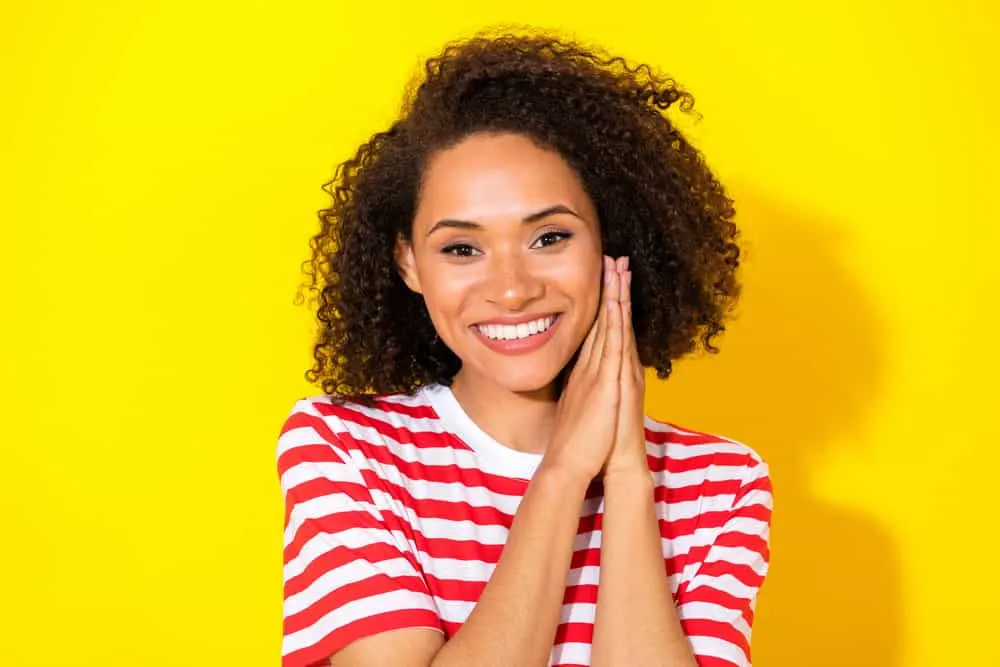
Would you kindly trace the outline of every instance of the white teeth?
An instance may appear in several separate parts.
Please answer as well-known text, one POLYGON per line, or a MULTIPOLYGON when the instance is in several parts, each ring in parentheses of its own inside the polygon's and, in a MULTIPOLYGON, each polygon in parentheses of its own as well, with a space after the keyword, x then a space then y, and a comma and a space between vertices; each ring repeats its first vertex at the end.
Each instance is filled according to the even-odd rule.
POLYGON ((495 324, 485 325, 477 325, 477 330, 484 335, 495 340, 511 340, 524 338, 541 333, 547 330, 555 320, 555 316, 551 316, 528 322, 515 325, 499 325, 495 324))

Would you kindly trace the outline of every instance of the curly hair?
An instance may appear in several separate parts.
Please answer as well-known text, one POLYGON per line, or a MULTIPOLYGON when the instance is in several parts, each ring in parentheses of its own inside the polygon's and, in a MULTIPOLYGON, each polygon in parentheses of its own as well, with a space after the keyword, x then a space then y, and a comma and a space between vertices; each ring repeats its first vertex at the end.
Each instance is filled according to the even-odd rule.
POLYGON ((672 372, 672 362, 701 346, 717 354, 713 339, 722 333, 741 290, 736 276, 740 255, 733 203, 699 154, 664 114, 675 103, 685 113, 693 112, 694 97, 644 63, 633 67, 623 59, 548 33, 482 33, 447 45, 439 55, 426 61, 424 77, 408 87, 398 119, 358 148, 355 155, 338 166, 332 179, 322 186, 333 202, 318 212, 321 226, 310 242, 312 257, 302 264, 310 279, 308 287, 319 296, 316 312, 321 325, 313 349, 314 364, 305 377, 330 396, 360 398, 414 390, 427 383, 448 384, 461 365, 458 357, 437 337, 422 296, 409 290, 399 274, 394 254, 397 237, 409 240, 424 166, 434 154, 477 132, 514 132, 560 154, 576 172, 597 210, 604 254, 630 257, 634 326, 641 363, 665 380, 672 372))

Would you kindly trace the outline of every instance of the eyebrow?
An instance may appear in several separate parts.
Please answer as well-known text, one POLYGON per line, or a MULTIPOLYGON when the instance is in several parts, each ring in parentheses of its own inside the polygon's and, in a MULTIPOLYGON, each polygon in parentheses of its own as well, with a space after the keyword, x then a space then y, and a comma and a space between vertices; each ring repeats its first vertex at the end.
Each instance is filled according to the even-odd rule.
MULTIPOLYGON (((560 214, 568 214, 583 220, 580 215, 568 207, 562 204, 557 204, 528 215, 521 220, 525 223, 531 223, 536 222, 550 216, 560 214)), ((484 226, 474 221, 451 219, 442 219, 433 225, 426 235, 428 237, 436 231, 443 228, 453 228, 471 230, 480 230, 484 226)))

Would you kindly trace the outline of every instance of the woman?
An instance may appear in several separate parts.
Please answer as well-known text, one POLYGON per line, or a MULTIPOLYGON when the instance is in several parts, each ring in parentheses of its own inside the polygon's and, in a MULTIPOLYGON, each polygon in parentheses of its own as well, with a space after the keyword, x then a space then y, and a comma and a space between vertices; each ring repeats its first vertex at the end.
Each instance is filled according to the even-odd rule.
POLYGON ((322 282, 317 316, 322 324, 308 380, 321 383, 325 394, 297 401, 279 437, 278 466, 286 505, 283 663, 285 667, 623 665, 630 667, 750 665, 749 638, 756 596, 767 570, 771 493, 767 466, 747 445, 643 416, 643 366, 667 378, 673 360, 702 345, 709 350, 740 290, 735 276, 739 254, 732 204, 701 158, 661 112, 676 103, 689 112, 694 100, 666 78, 547 35, 480 36, 451 46, 427 63, 425 80, 410 94, 397 122, 362 146, 328 184, 333 200, 312 243, 312 287, 322 282))

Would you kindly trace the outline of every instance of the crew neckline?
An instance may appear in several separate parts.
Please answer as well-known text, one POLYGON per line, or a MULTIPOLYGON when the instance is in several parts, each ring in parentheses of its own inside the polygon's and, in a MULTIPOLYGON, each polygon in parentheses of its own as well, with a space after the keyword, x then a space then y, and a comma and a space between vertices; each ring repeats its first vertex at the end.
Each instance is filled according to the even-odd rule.
POLYGON ((499 442, 479 427, 465 411, 454 395, 450 387, 442 384, 431 384, 423 387, 422 391, 439 417, 451 431, 483 458, 489 460, 491 468, 509 476, 527 479, 531 478, 541 462, 543 455, 516 450, 499 442))

